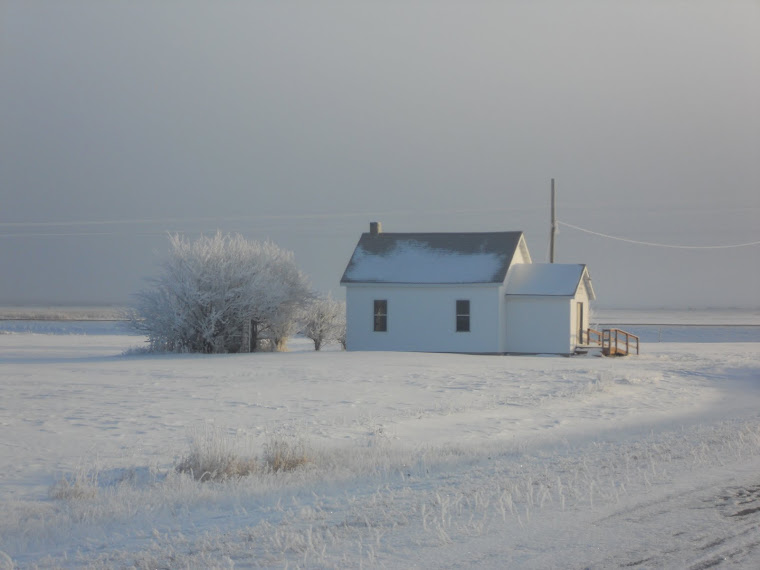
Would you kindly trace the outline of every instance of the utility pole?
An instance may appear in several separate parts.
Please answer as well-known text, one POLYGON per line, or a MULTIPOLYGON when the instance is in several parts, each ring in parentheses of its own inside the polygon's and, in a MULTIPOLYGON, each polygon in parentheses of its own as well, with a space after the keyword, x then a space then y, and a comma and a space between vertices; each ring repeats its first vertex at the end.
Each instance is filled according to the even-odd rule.
POLYGON ((555 258, 555 238, 557 229, 556 214, 555 180, 552 177, 551 182, 551 224, 550 239, 549 262, 554 264, 555 258))

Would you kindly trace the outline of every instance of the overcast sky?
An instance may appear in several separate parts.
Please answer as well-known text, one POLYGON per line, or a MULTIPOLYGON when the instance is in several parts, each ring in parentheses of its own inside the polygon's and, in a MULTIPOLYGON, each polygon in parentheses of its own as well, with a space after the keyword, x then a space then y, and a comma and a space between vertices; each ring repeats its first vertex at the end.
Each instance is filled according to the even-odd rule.
MULTIPOLYGON (((556 178, 560 221, 626 239, 675 245, 714 246, 760 241, 760 8, 758 0, 392 1, 80 1, 1 0, 0 5, 0 304, 126 303, 156 270, 167 245, 166 232, 238 232, 252 239, 270 239, 292 251, 317 290, 343 295, 337 283, 359 236, 373 219, 382 221, 386 232, 524 230, 534 261, 547 261, 550 178, 556 178)), ((725 249, 671 249, 615 241, 561 226, 556 261, 588 264, 601 307, 760 307, 760 246, 725 249)))

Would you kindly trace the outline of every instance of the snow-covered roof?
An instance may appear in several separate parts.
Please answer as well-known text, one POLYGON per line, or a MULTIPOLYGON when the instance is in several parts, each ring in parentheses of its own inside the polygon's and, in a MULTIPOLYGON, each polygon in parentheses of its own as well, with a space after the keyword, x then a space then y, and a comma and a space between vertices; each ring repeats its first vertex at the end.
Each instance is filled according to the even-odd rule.
POLYGON ((574 296, 582 279, 586 282, 589 297, 593 299, 594 295, 586 265, 582 264, 548 264, 514 264, 509 272, 506 293, 510 295, 563 296, 574 296))
POLYGON ((437 284, 474 283, 503 283, 523 232, 511 232, 457 233, 363 233, 356 247, 341 280, 342 284, 359 283, 437 284))

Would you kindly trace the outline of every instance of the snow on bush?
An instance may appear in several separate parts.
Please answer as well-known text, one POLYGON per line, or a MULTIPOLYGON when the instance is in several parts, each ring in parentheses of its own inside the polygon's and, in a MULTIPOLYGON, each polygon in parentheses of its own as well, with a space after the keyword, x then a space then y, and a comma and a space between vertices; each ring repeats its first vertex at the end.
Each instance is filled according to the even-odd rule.
POLYGON ((303 440, 291 441, 283 437, 275 437, 265 445, 264 454, 264 460, 269 469, 274 472, 287 471, 292 471, 310 462, 306 449, 308 448, 303 440))
POLYGON ((274 434, 264 446, 260 461, 256 460, 248 438, 230 434, 216 427, 206 424, 192 431, 190 451, 181 458, 175 469, 179 472, 190 475, 194 479, 201 482, 210 481, 225 481, 255 475, 270 473, 293 471, 313 460, 307 451, 309 445, 301 438, 294 438, 274 434))
POLYGON ((49 494, 51 498, 61 500, 73 500, 92 499, 97 495, 98 487, 98 475, 97 471, 89 471, 80 466, 77 471, 69 475, 62 476, 50 489, 49 494))
POLYGON ((190 474, 194 479, 201 481, 224 480, 250 475, 256 468, 256 463, 254 459, 241 454, 235 447, 233 440, 219 430, 205 425, 203 429, 197 429, 193 435, 189 453, 183 457, 177 466, 177 471, 190 474))
POLYGON ((259 330, 259 338, 263 341, 267 341, 267 349, 273 351, 283 352, 288 350, 287 342, 289 338, 298 332, 300 325, 300 316, 303 312, 300 304, 294 303, 283 305, 283 306, 265 322, 262 330, 259 330))
POLYGON ((323 343, 329 341, 338 341, 345 349, 346 312, 344 303, 336 301, 329 297, 315 299, 307 308, 304 318, 304 335, 314 342, 315 350, 319 351, 323 343))
POLYGON ((157 351, 217 353, 255 350, 259 338, 269 338, 277 347, 282 347, 286 338, 294 329, 299 309, 305 306, 311 296, 307 280, 295 264, 292 253, 282 249, 271 242, 251 242, 238 235, 224 235, 219 232, 212 237, 202 236, 193 243, 178 235, 169 236, 170 250, 160 276, 151 280, 152 287, 138 293, 132 323, 136 330, 147 336, 151 349, 157 351))

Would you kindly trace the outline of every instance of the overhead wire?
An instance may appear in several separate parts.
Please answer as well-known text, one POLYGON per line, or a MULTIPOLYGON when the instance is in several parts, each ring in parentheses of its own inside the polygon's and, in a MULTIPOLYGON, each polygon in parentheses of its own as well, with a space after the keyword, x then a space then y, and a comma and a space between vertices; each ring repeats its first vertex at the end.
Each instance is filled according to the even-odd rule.
POLYGON ((197 229, 190 230, 190 226, 198 224, 213 224, 228 225, 232 223, 266 223, 266 226, 254 225, 244 231, 258 233, 283 230, 292 231, 294 222, 310 222, 314 224, 332 220, 356 218, 375 218, 397 216, 431 217, 439 215, 473 215, 497 212, 529 212, 541 209, 526 207, 489 209, 473 208, 427 209, 423 212, 412 210, 359 211, 351 212, 271 214, 244 216, 142 218, 99 220, 80 220, 36 222, 28 221, 22 222, 0 221, 0 238, 55 237, 120 235, 145 236, 164 235, 168 232, 189 233, 198 233, 197 229), (147 228, 139 231, 107 231, 108 226, 121 227, 128 226, 147 228), (163 231, 151 230, 150 226, 170 225, 174 227, 163 231), (99 228, 106 228, 105 232, 99 228))
POLYGON ((557 224, 576 230, 601 237, 634 244, 658 247, 677 249, 707 250, 712 249, 725 249, 746 247, 760 245, 760 241, 756 241, 737 244, 697 246, 693 245, 681 245, 667 244, 637 240, 615 236, 591 230, 561 221, 557 221, 557 224))

